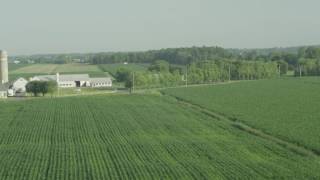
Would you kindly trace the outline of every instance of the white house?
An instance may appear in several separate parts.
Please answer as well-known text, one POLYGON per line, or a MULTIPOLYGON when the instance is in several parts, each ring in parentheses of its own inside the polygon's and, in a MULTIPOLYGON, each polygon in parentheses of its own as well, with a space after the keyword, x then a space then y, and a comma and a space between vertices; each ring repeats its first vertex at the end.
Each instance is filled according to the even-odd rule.
POLYGON ((26 86, 28 82, 26 79, 22 78, 18 78, 17 80, 13 82, 12 87, 9 89, 11 89, 16 93, 25 93, 26 91, 26 86))
POLYGON ((24 96, 26 92, 26 86, 28 82, 26 79, 23 78, 19 78, 10 85, 8 90, 7 93, 8 96, 24 96))
POLYGON ((15 59, 14 64, 20 64, 20 61, 16 60, 15 59))

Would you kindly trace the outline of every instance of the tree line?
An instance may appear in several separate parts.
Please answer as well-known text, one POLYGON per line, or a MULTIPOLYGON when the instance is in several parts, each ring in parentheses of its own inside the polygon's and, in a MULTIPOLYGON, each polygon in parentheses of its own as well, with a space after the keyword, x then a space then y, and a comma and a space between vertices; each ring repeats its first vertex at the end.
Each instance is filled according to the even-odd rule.
POLYGON ((164 60, 171 64, 186 65, 193 63, 212 61, 219 61, 223 60, 234 61, 248 61, 271 62, 276 62, 282 65, 282 69, 288 69, 297 73, 303 75, 319 75, 316 63, 320 58, 320 47, 315 46, 303 47, 282 48, 260 49, 225 49, 221 47, 213 46, 215 47, 201 47, 179 48, 172 48, 157 50, 134 52, 115 52, 101 53, 79 54, 60 54, 25 56, 17 58, 19 60, 30 60, 36 63, 70 63, 77 62, 95 64, 101 64, 122 63, 126 62, 131 63, 146 63, 151 64, 158 60, 164 60))
POLYGON ((129 69, 123 68, 118 69, 115 76, 118 82, 124 82, 126 87, 130 89, 134 87, 139 88, 150 88, 157 87, 176 86, 188 84, 199 84, 221 82, 232 80, 249 80, 271 78, 278 77, 279 75, 280 64, 275 62, 243 61, 232 61, 224 60, 210 61, 194 62, 188 65, 184 66, 171 65, 166 61, 162 60, 158 60, 151 64, 147 71, 142 71, 134 72, 129 69))
POLYGON ((313 59, 320 58, 320 48, 314 47, 305 47, 297 48, 293 50, 277 49, 276 48, 271 50, 267 49, 248 50, 244 49, 226 49, 219 47, 202 47, 180 48, 173 48, 149 51, 141 52, 129 52, 107 53, 99 53, 92 55, 88 58, 87 58, 90 63, 97 64, 120 63, 126 62, 133 63, 151 63, 159 59, 165 60, 171 64, 189 64, 193 62, 201 61, 225 59, 245 60, 250 61, 277 61, 282 60, 286 62, 290 65, 294 65, 298 64, 299 59, 304 58, 308 58, 313 59))

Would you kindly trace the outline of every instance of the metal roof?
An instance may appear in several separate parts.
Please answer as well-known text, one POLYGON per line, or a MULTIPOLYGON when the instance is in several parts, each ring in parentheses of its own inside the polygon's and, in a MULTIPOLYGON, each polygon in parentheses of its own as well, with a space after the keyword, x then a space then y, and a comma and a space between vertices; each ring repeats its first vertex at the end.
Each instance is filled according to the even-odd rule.
POLYGON ((87 74, 71 74, 69 75, 59 75, 59 81, 89 81, 90 79, 89 75, 87 74))
MULTIPOLYGON (((90 79, 88 74, 73 74, 61 75, 60 73, 59 77, 59 81, 89 81, 90 79)), ((39 75, 41 76, 37 76, 33 77, 36 78, 42 81, 56 81, 56 77, 58 76, 54 75, 39 75)))
POLYGON ((41 81, 56 81, 56 75, 41 75, 37 76, 32 77, 35 79, 39 79, 41 81))
POLYGON ((101 83, 112 82, 111 78, 107 77, 105 78, 90 78, 90 83, 101 83))

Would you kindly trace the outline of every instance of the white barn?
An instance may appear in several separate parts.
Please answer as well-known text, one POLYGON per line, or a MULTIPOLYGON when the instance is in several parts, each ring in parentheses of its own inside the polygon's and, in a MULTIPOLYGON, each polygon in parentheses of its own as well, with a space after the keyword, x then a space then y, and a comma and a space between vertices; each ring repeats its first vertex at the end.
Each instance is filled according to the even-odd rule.
POLYGON ((90 81, 91 87, 112 87, 112 79, 110 78, 90 78, 90 81))
POLYGON ((58 73, 55 75, 44 75, 36 76, 30 79, 30 81, 56 81, 58 85, 58 87, 65 88, 84 87, 111 87, 112 85, 112 79, 110 78, 90 78, 88 74, 66 74, 62 75, 58 73))
POLYGON ((63 75, 59 75, 59 73, 58 72, 56 76, 56 80, 57 82, 59 87, 66 87, 64 88, 73 87, 86 87, 90 86, 90 78, 88 74, 81 74, 63 75))

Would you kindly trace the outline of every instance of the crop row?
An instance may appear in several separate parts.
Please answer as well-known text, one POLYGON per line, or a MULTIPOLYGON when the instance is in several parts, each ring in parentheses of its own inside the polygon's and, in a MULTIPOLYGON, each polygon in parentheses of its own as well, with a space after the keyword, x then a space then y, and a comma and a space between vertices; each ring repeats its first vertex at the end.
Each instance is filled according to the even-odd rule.
POLYGON ((194 87, 189 88, 171 89, 164 91, 167 93, 216 112, 222 113, 224 115, 243 122, 263 131, 280 138, 320 152, 320 120, 319 122, 320 115, 319 111, 320 101, 320 82, 318 78, 288 78, 284 79, 266 80, 248 82, 234 83, 226 85, 194 87))
POLYGON ((142 179, 234 179, 240 177, 244 179, 255 178, 292 177, 301 178, 320 177, 320 168, 319 159, 301 156, 266 140, 248 134, 190 108, 177 104, 174 100, 165 97, 134 95, 136 96, 102 96, 28 100, 19 102, 7 102, 0 105, 0 179, 142 179))

